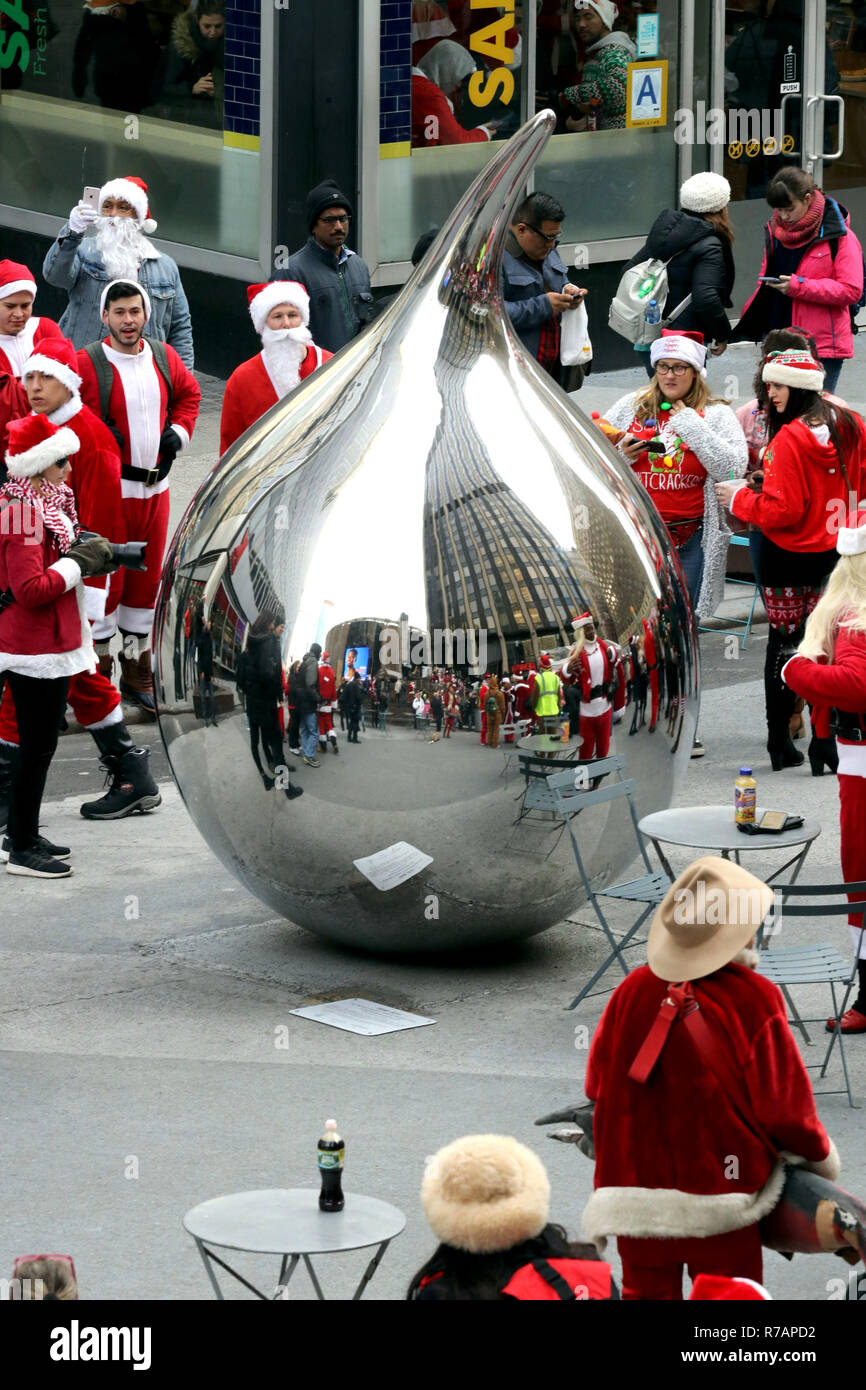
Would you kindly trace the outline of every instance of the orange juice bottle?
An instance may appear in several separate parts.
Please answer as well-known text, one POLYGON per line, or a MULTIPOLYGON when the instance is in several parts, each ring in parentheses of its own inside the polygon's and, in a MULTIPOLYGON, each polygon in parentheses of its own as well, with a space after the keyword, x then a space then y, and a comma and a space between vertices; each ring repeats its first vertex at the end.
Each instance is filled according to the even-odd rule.
POLYGON ((736 824, 747 823, 754 823, 756 818, 756 795, 757 785, 751 767, 741 767, 739 775, 735 781, 734 787, 735 799, 735 820, 736 824))

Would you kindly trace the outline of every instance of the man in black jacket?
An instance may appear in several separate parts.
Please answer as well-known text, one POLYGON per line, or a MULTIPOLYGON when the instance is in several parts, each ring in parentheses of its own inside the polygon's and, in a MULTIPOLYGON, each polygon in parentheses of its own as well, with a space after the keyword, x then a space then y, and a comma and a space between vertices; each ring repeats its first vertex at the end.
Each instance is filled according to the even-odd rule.
POLYGON ((291 256, 285 269, 277 271, 274 278, 301 282, 310 297, 310 330, 316 343, 334 353, 357 335, 373 316, 373 299, 368 268, 360 256, 345 247, 354 210, 349 201, 332 180, 326 180, 308 193, 306 204, 307 224, 311 233, 305 246, 291 256))
POLYGON ((360 674, 356 671, 352 680, 347 683, 344 692, 344 702, 348 724, 348 743, 359 743, 358 733, 364 692, 360 674))
POLYGON ((322 650, 320 644, 314 643, 304 656, 297 677, 298 698, 300 717, 300 736, 304 763, 312 767, 321 766, 315 755, 318 750, 318 724, 316 714, 319 702, 319 692, 318 665, 322 650))

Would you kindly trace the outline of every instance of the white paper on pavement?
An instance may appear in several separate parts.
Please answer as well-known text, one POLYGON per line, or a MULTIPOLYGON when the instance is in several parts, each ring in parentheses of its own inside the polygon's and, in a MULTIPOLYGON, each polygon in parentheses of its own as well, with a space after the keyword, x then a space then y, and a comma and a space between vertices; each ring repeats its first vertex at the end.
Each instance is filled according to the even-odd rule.
POLYGON ((387 891, 398 886, 418 873, 433 861, 432 857, 406 842, 398 842, 373 855, 353 861, 354 865, 374 886, 382 891, 387 891))
POLYGON ((358 1034, 370 1036, 435 1024, 436 1020, 412 1014, 357 997, 290 1010, 292 1014, 358 1034))

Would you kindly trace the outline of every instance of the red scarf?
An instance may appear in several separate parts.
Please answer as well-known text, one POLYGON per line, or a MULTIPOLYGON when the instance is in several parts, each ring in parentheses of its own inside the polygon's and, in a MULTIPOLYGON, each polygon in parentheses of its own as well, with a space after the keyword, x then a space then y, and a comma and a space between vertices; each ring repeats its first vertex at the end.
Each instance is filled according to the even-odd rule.
POLYGON ((804 216, 793 225, 784 224, 779 217, 779 209, 775 209, 770 224, 771 233, 785 248, 805 246, 815 238, 822 224, 825 208, 825 198, 821 190, 816 190, 809 208, 804 216))
POLYGON ((52 533, 62 554, 66 554, 74 542, 69 530, 62 519, 61 514, 69 520, 77 532, 78 520, 72 488, 62 483, 51 484, 43 481, 43 490, 39 492, 29 478, 9 477, 2 489, 0 495, 32 503, 42 514, 46 528, 52 533))

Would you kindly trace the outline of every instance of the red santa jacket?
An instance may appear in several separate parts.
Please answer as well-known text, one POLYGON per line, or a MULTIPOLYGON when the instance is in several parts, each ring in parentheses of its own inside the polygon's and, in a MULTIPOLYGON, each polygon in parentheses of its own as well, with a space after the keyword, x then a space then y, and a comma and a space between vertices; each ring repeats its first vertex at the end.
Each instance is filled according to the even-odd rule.
MULTIPOLYGON (((164 347, 167 355, 172 386, 171 423, 181 426, 191 438, 198 414, 201 391, 196 379, 170 344, 164 343, 164 347)), ((109 416, 123 437, 121 463, 126 466, 130 465, 129 431, 125 395, 119 373, 112 364, 112 388, 109 400, 109 416)), ((83 349, 78 352, 78 373, 82 377, 81 396, 85 404, 101 419, 98 384, 94 367, 87 352, 83 349)), ((161 406, 160 431, 165 428, 168 414, 168 387, 162 375, 153 363, 158 382, 161 406)))
MULTIPOLYGON (((615 683, 615 689, 609 698, 614 710, 624 708, 626 692, 622 658, 616 646, 612 643, 599 638, 599 645, 603 659, 603 681, 605 685, 615 683)), ((570 658, 561 671, 561 680, 568 685, 579 682, 581 702, 590 703, 592 687, 589 657, 585 645, 580 651, 577 662, 570 658)))
MULTIPOLYGON (((44 317, 31 317, 17 336, 27 345, 27 356, 31 355, 38 350, 38 346, 43 340, 51 338, 63 338, 64 335, 55 321, 44 317)), ((0 375, 7 373, 16 374, 5 351, 0 347, 0 375)))
MULTIPOLYGON (((866 733, 866 633, 840 628, 835 639, 832 663, 820 663, 801 656, 795 656, 784 665, 782 675, 788 686, 814 706, 811 717, 818 737, 827 737, 830 732, 830 710, 833 708, 860 716, 861 727, 866 733)), ((838 742, 854 742, 838 735, 838 742)))
MULTIPOLYGON (((754 492, 745 486, 738 488, 731 499, 730 510, 739 520, 753 523, 779 547, 793 552, 823 552, 835 548, 839 524, 846 525, 847 509, 852 505, 833 444, 822 445, 807 424, 798 419, 784 426, 767 447, 763 457, 764 478, 761 492, 754 492)), ((859 448, 848 451, 845 462, 855 502, 859 496, 864 438, 861 426, 859 448)))
MULTIPOLYGON (((242 363, 231 375, 226 385, 220 424, 220 454, 224 453, 245 431, 280 399, 264 364, 263 355, 259 354, 242 363)), ((299 368, 299 377, 302 382, 319 366, 332 357, 333 353, 311 343, 299 368)))
MULTIPOLYGON (((79 437, 80 449, 73 455, 70 482, 75 498, 81 528, 93 531, 116 543, 127 541, 126 521, 121 488, 121 470, 120 454, 116 441, 108 428, 83 401, 76 412, 62 423, 79 437)), ((86 578, 84 582, 88 616, 97 619, 105 612, 113 612, 119 603, 123 584, 123 569, 108 577, 86 578), (107 597, 103 606, 103 593, 107 597)))
MULTIPOLYGON (((62 556, 56 538, 43 524, 38 510, 32 503, 2 498, 0 502, 0 592, 11 589, 15 601, 0 613, 0 669, 13 667, 8 657, 18 655, 40 659, 38 665, 31 663, 30 675, 46 678, 72 673, 51 658, 80 649, 85 635, 75 586, 82 575, 74 560, 62 556)), ((87 669, 88 663, 82 660, 77 670, 87 669)))
POLYGON ((10 421, 28 414, 30 409, 27 397, 17 378, 0 364, 0 482, 6 478, 5 454, 7 445, 7 427, 10 421))
MULTIPOLYGON (((610 1235, 645 1237, 704 1237, 739 1229, 758 1221, 776 1204, 785 1178, 777 1156, 747 1127, 708 1065, 699 1056, 682 1018, 674 1022, 658 1061, 645 1084, 632 1080, 628 1073, 657 1016, 668 987, 644 965, 630 973, 612 995, 594 1035, 587 1066, 586 1095, 594 1101, 595 1191, 583 1214, 583 1234, 591 1240, 610 1235)), ((728 1051, 732 1069, 741 1076, 753 1113, 780 1151, 798 1155, 831 1180, 838 1174, 838 1156, 817 1115, 810 1081, 787 1022, 784 999, 778 987, 742 964, 733 963, 692 985, 707 1025, 728 1051)))
POLYGON ((322 700, 328 704, 336 700, 336 681, 334 669, 325 663, 318 666, 318 679, 319 693, 322 700))

